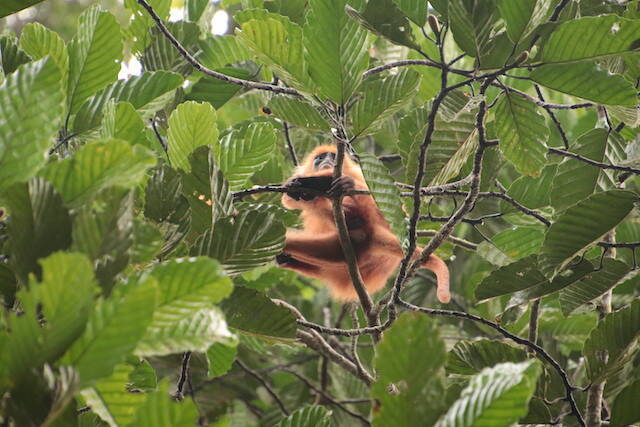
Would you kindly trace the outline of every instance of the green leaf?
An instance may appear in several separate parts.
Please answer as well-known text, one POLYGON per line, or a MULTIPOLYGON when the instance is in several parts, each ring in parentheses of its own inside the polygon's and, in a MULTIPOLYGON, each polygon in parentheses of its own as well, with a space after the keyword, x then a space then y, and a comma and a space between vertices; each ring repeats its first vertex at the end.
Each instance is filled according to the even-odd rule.
POLYGON ((192 101, 188 101, 181 104, 175 109, 169 118, 168 122, 169 126, 168 133, 168 152, 170 161, 173 167, 189 172, 191 168, 187 158, 195 148, 205 145, 213 145, 217 143, 218 135, 218 130, 216 122, 217 118, 216 113, 210 104, 206 103, 197 103, 192 101))
POLYGON ((492 237, 492 243, 506 255, 513 260, 517 260, 528 256, 538 252, 544 238, 544 231, 539 228, 531 228, 519 227, 519 228, 503 230, 492 237))
POLYGON ((38 259, 43 258, 58 250, 66 250, 71 244, 71 232, 72 226, 70 217, 61 197, 50 183, 40 178, 33 178, 28 183, 16 184, 7 189, 0 199, 0 204, 4 204, 11 214, 11 220, 7 225, 9 239, 7 248, 11 254, 10 265, 20 283, 26 284, 29 273, 35 273, 40 277, 41 270, 37 263, 38 259))
POLYGON ((59 67, 63 89, 66 94, 66 89, 69 67, 69 56, 67 48, 64 42, 57 33, 50 30, 39 23, 33 22, 24 26, 21 32, 20 41, 20 48, 29 55, 32 59, 37 60, 41 59, 49 55, 54 62, 59 67))
POLYGON ((620 369, 627 363, 631 362, 638 352, 637 340, 640 335, 640 299, 636 299, 627 307, 616 312, 607 314, 605 318, 599 322, 597 327, 592 330, 584 345, 583 353, 587 360, 587 372, 592 383, 597 384, 607 379, 611 375, 620 369), (601 357, 603 351, 607 352, 608 357, 606 363, 601 357))
POLYGON ((523 0, 519 1, 499 0, 497 6, 501 16, 506 24, 506 31, 510 39, 513 43, 517 43, 531 35, 536 28, 546 20, 549 8, 551 4, 551 0, 523 0))
MULTIPOLYGON (((601 170, 576 159, 565 158, 558 168, 557 174, 553 180, 553 187, 550 195, 552 205, 556 210, 561 211, 584 199, 594 193, 597 188, 597 182, 601 170)), ((581 136, 571 147, 570 151, 595 161, 603 162, 608 139, 608 132, 604 129, 598 128, 592 130, 581 136)))
POLYGON ((236 358, 237 352, 237 344, 233 345, 221 342, 217 342, 212 344, 206 352, 208 370, 207 375, 208 377, 213 378, 221 376, 227 373, 231 369, 232 365, 236 358))
POLYGON ((413 70, 408 69, 404 69, 394 75, 388 77, 383 80, 377 80, 365 83, 363 90, 365 95, 355 103, 351 111, 351 115, 354 136, 361 136, 364 134, 371 133, 381 126, 383 121, 393 115, 415 95, 420 81, 420 74, 413 70))
MULTIPOLYGON (((151 41, 152 35, 152 28, 155 24, 151 17, 141 5, 135 0, 124 0, 125 7, 131 11, 131 18, 129 27, 123 30, 123 32, 131 42, 132 52, 137 55, 141 54, 151 41)), ((171 6, 171 0, 148 0, 148 3, 162 20, 166 21, 169 17, 171 6)))
POLYGON ((156 301, 157 289, 157 282, 150 277, 138 284, 129 283, 126 287, 124 295, 115 291, 108 299, 99 299, 89 319, 84 333, 69 350, 62 361, 66 364, 72 365, 80 372, 81 388, 88 387, 100 379, 109 377, 112 373, 115 366, 126 358, 133 350, 151 321, 156 301))
POLYGON ((640 421, 640 406, 637 405, 637 398, 640 394, 640 380, 637 380, 628 386, 617 396, 613 405, 611 417, 611 427, 619 427, 631 425, 640 421))
POLYGON ((562 63, 585 60, 600 60, 613 56, 629 54, 637 51, 640 37, 640 21, 629 19, 614 15, 604 15, 595 17, 585 17, 564 22, 551 35, 543 50, 542 61, 546 63, 562 63))
POLYGON ((393 0, 380 0, 371 2, 368 1, 362 13, 348 5, 345 8, 348 15, 362 26, 372 32, 397 44, 403 45, 413 49, 419 48, 412 33, 410 23, 406 16, 399 10, 393 0))
MULTIPOLYGON (((22 50, 18 46, 18 41, 14 35, 10 34, 6 34, 0 37, 0 71, 4 71, 4 76, 7 76, 12 73, 21 65, 30 62, 30 57, 22 50)), ((0 79, 0 83, 4 80, 0 79)))
POLYGON ((345 14, 346 0, 315 0, 310 3, 303 32, 306 51, 306 58, 309 64, 309 72, 321 95, 340 105, 345 105, 362 79, 362 74, 367 68, 369 57, 367 49, 367 32, 345 14))
MULTIPOLYGON (((150 30, 151 36, 150 42, 140 57, 140 60, 146 70, 151 71, 155 71, 162 70, 175 72, 186 76, 191 73, 192 69, 191 65, 173 45, 171 41, 155 26, 150 30)), ((169 22, 165 24, 178 42, 188 51, 193 51, 198 40, 199 32, 198 26, 192 22, 179 21, 175 22, 169 22)))
POLYGON ((322 406, 316 405, 318 406, 307 406, 297 410, 287 417, 279 422, 275 427, 307 427, 311 426, 318 427, 328 427, 332 425, 331 417, 331 411, 322 406))
POLYGON ((472 378, 467 386, 462 391, 458 399, 438 422, 436 426, 440 427, 449 426, 474 426, 478 425, 507 426, 516 423, 518 419, 527 413, 528 403, 532 396, 536 386, 537 379, 541 371, 539 363, 535 359, 520 363, 502 363, 484 370, 472 378))
POLYGON ((137 427, 168 427, 196 425, 199 417, 198 409, 190 397, 177 403, 169 394, 169 381, 166 379, 158 384, 158 390, 147 395, 145 401, 137 408, 134 421, 129 425, 137 427))
POLYGON ((78 149, 73 157, 51 163, 41 172, 41 176, 52 182, 69 207, 79 207, 108 187, 130 188, 138 184, 144 177, 147 170, 155 164, 156 160, 149 150, 139 145, 131 146, 123 140, 103 140, 101 141, 94 141, 78 149))
MULTIPOLYGON (((407 229, 405 222, 405 214, 402 208, 403 204, 400 195, 400 191, 389 171, 374 155, 367 153, 363 153, 359 155, 360 165, 368 187, 378 207, 396 235, 399 241, 403 242, 406 237, 407 229)), ((359 197, 367 197, 365 196, 355 196, 355 201, 359 197)))
POLYGON ((413 22, 420 27, 422 27, 426 24, 427 14, 427 8, 425 4, 422 0, 393 0, 399 9, 413 22))
POLYGON ((256 290, 240 286, 236 286, 231 296, 220 305, 225 314, 228 325, 244 333, 270 339, 284 340, 286 342, 295 339, 297 326, 293 313, 288 309, 275 303, 264 294, 256 290))
POLYGON ((197 22, 200 18, 206 9, 208 4, 209 4, 209 0, 186 0, 185 2, 186 16, 185 16, 187 20, 193 22, 197 22))
POLYGON ((306 128, 326 131, 330 131, 330 126, 325 119, 311 104, 300 99, 286 96, 273 96, 267 106, 273 115, 284 121, 297 126, 301 126, 306 128))
POLYGON ((145 137, 144 133, 145 125, 140 116, 129 102, 121 102, 115 103, 112 99, 105 105, 104 114, 100 131, 100 136, 105 139, 111 138, 124 140, 133 145, 137 143, 145 144, 145 137))
POLYGON ((180 258, 155 266, 150 273, 158 282, 159 295, 152 321, 143 339, 137 347, 136 354, 143 356, 171 354, 187 350, 205 351, 209 346, 212 334, 215 338, 216 324, 212 321, 215 315, 205 310, 211 308, 213 303, 218 302, 229 295, 232 289, 231 281, 225 277, 221 268, 217 262, 208 258, 180 258), (200 343, 193 338, 200 338, 200 343))
POLYGON ((497 18, 497 12, 495 0, 488 0, 480 2, 473 0, 452 0, 449 2, 448 15, 454 39, 460 48, 469 55, 476 58, 480 56, 489 40, 493 24, 497 18))
POLYGON ((146 395, 141 393, 132 393, 127 390, 130 383, 130 376, 133 372, 133 367, 127 364, 118 364, 114 369, 113 374, 99 382, 92 388, 86 388, 81 393, 82 397, 91 410, 96 414, 111 427, 117 427, 123 425, 128 425, 133 419, 136 410, 146 398, 146 395))
POLYGON ((237 32, 237 36, 261 62, 265 63, 270 68, 289 85, 297 89, 304 90, 310 86, 307 65, 304 55, 302 28, 283 16, 265 12, 260 18, 250 19, 241 24, 241 31, 237 32))
POLYGON ((41 2, 42 0, 5 0, 0 7, 0 18, 3 18, 14 13, 27 8, 41 2))
POLYGON ((447 371, 452 374, 463 375, 474 375, 480 373, 483 369, 492 367, 498 364, 509 362, 517 363, 527 361, 528 355, 524 350, 517 348, 505 343, 484 339, 477 341, 459 341, 448 354, 447 365, 447 371))
POLYGON ((93 6, 85 11, 79 18, 77 35, 71 40, 68 47, 69 55, 69 77, 67 102, 71 115, 77 112, 80 106, 85 100, 117 79, 120 68, 123 47, 120 32, 120 28, 114 16, 107 12, 103 11, 97 6, 93 6))
POLYGON ((505 91, 495 110, 495 126, 500 142, 500 149, 508 160, 513 163, 517 170, 525 175, 538 176, 546 161, 545 155, 547 151, 546 144, 549 132, 544 118, 537 110, 537 106, 533 103, 518 95, 512 95, 505 91))
POLYGON ((532 255, 500 268, 492 272, 480 283, 475 292, 476 299, 480 302, 490 298, 509 294, 520 291, 525 291, 533 295, 531 299, 537 298, 559 290, 571 284, 593 271, 592 265, 586 260, 571 266, 570 270, 551 281, 544 276, 538 269, 538 259, 536 255, 532 255))
POLYGON ((264 265, 272 261, 283 249, 285 229, 281 222, 276 219, 275 212, 262 212, 256 209, 241 210, 235 217, 219 219, 213 229, 202 234, 196 241, 191 251, 193 255, 206 255, 218 260, 228 274, 233 275, 264 265))
POLYGON ((628 279, 629 268, 626 263, 608 258, 602 259, 602 266, 597 270, 592 273, 586 275, 578 281, 571 284, 560 291, 559 299, 561 308, 564 315, 567 316, 577 309, 578 307, 591 301, 602 295, 610 289, 628 279))
POLYGON ((231 131, 222 138, 216 154, 219 166, 228 181, 232 191, 242 189, 252 175, 263 167, 271 157, 277 138, 274 127, 269 123, 263 122, 259 123, 252 123, 245 127, 231 131))
POLYGON ((175 90, 184 82, 180 74, 162 71, 146 72, 139 76, 135 76, 125 80, 118 80, 87 100, 80 109, 74 121, 74 132, 84 132, 98 126, 101 120, 105 104, 111 99, 117 102, 125 101, 130 103, 142 114, 143 118, 149 118, 167 103, 173 99, 175 90))
POLYGON ((28 368, 38 366, 45 362, 53 362, 82 334, 93 304, 93 299, 96 289, 92 268, 87 258, 80 254, 57 252, 40 261, 43 270, 41 282, 30 280, 29 290, 23 289, 16 295, 22 304, 23 315, 8 317, 11 333, 7 339, 7 350, 2 364, 6 374, 18 379, 28 368), (41 318, 46 321, 46 328, 39 327, 41 318))
POLYGON ((445 408, 444 396, 445 392, 444 369, 446 358, 445 344, 440 337, 436 323, 428 317, 417 314, 404 314, 398 318, 390 329, 386 332, 378 345, 374 361, 378 377, 371 390, 371 397, 380 400, 380 409, 374 413, 374 425, 382 426, 397 425, 395 426, 433 425, 445 408), (398 348, 404 349, 399 353, 398 348))
POLYGON ((531 79, 544 86, 564 93, 602 104, 633 106, 637 103, 636 92, 632 84, 621 76, 614 74, 590 62, 567 64, 546 64, 535 68, 530 75, 531 79))
MULTIPOLYGON (((204 76, 193 85, 185 99, 200 102, 209 102, 214 109, 220 108, 243 88, 238 85, 228 83, 219 79, 207 76, 204 76)), ((242 69, 226 67, 217 69, 215 71, 234 77, 251 81, 252 75, 249 71, 242 69)))
POLYGON ((199 47, 202 53, 198 58, 202 64, 211 69, 215 69, 251 59, 252 56, 245 46, 236 36, 229 35, 223 36, 210 36, 199 42, 199 47))
POLYGON ((638 198, 633 192, 619 190, 612 190, 595 194, 569 208, 561 214, 548 230, 540 254, 540 270, 548 277, 553 278, 569 264, 573 258, 588 250, 592 245, 596 243, 610 230, 619 224, 631 210, 638 198))
POLYGON ((27 180, 43 166, 46 161, 46 153, 61 124, 64 98, 60 83, 61 77, 59 70, 51 59, 44 59, 20 67, 17 71, 7 76, 0 88, 0 192, 14 183, 27 180))
MULTIPOLYGON (((531 209, 537 209, 550 205, 550 194, 552 191, 552 183, 555 177, 557 169, 557 165, 549 165, 544 167, 540 175, 536 177, 523 176, 515 180, 508 188, 507 195, 516 200, 523 205, 531 209)), ((514 211, 517 209, 512 205, 504 201, 500 201, 500 211, 505 213, 514 211)))

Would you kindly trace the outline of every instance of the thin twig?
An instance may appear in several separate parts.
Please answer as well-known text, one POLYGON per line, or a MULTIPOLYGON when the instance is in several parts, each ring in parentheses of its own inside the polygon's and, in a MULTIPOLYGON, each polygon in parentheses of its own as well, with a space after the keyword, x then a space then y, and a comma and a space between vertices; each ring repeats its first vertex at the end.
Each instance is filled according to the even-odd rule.
POLYGON ((259 374, 255 371, 250 368, 237 358, 235 363, 244 371, 258 381, 266 390, 276 403, 280 410, 285 416, 289 416, 290 414, 285 407, 281 399, 275 392, 269 383, 259 374))
POLYGON ((603 169, 608 169, 622 171, 634 174, 640 174, 640 169, 604 163, 595 161, 575 153, 555 148, 549 148, 548 151, 549 153, 559 155, 566 157, 572 158, 596 167, 603 169))
MULTIPOLYGON (((472 242, 471 242, 451 235, 447 237, 447 240, 456 245, 470 250, 476 250, 478 245, 472 242)), ((416 233, 420 237, 432 237, 437 234, 437 230, 421 230, 416 233)))
MULTIPOLYGON (((544 108, 555 125, 563 141, 563 146, 564 144, 565 149, 569 150, 569 142, 565 132, 560 122, 555 114, 551 108, 545 106, 544 108)), ((540 88, 536 83, 534 87, 540 101, 545 102, 544 97, 540 88)))
POLYGON ((79 134, 77 133, 71 133, 60 140, 48 153, 50 156, 54 153, 71 139, 79 134))
POLYGON ((289 131, 289 127, 288 123, 283 121, 283 123, 282 121, 285 139, 292 161, 296 167, 297 166, 299 165, 298 160, 291 140, 289 131))
POLYGON ((183 355, 181 366, 181 371, 180 376, 178 380, 177 386, 176 397, 177 400, 183 400, 184 396, 183 391, 185 382, 189 377, 189 366, 191 355, 191 351, 186 351, 183 355))
POLYGON ((137 0, 138 4, 146 10, 153 20, 158 28, 183 57, 197 70, 207 75, 231 84, 237 85, 252 89, 264 90, 276 93, 293 95, 298 96, 302 96, 302 94, 292 88, 277 86, 270 84, 250 81, 233 77, 217 72, 206 67, 193 56, 187 50, 175 37, 168 29, 150 4, 145 0, 137 0))

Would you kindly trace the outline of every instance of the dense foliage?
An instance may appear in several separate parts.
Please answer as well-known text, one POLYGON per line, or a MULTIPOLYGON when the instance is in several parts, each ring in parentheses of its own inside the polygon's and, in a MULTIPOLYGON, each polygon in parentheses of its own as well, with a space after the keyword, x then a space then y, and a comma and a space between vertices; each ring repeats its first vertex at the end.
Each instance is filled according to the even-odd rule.
POLYGON ((3 0, 0 9, 6 28, 0 39, 0 421, 7 426, 49 425, 172 426, 202 425, 319 426, 333 425, 444 426, 543 424, 623 426, 638 422, 640 303, 635 250, 640 244, 640 226, 637 208, 640 153, 638 90, 640 79, 640 7, 637 1, 555 0, 362 0, 184 0, 128 0, 87 6, 80 16, 66 15, 64 26, 77 28, 70 40, 40 23, 17 20, 36 0, 3 0), (453 302, 439 305, 430 273, 414 270, 406 257, 384 292, 350 305, 331 301, 321 283, 275 267, 274 258, 283 248, 286 228, 299 226, 299 215, 280 206, 281 186, 302 156, 317 144, 330 141, 357 155, 374 199, 409 254, 416 245, 447 260, 452 274, 453 302), (228 35, 211 35, 211 16, 222 9, 233 18, 228 35), (135 57, 143 67, 141 74, 118 78, 122 65, 135 57))

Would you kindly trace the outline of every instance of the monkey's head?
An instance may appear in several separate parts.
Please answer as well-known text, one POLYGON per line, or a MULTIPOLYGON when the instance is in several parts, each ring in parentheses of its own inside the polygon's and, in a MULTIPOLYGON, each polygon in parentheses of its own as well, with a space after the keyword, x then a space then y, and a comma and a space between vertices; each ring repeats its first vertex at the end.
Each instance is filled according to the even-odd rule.
POLYGON ((314 170, 319 171, 325 169, 333 169, 335 165, 336 159, 336 153, 330 151, 326 151, 318 154, 313 158, 313 166, 314 170))
MULTIPOLYGON (((331 175, 336 163, 337 153, 337 148, 333 145, 325 144, 317 147, 309 153, 298 167, 294 176, 326 176, 331 175)), ((343 168, 343 174, 348 175, 354 178, 359 182, 364 183, 364 179, 359 166, 347 154, 344 159, 343 168)))

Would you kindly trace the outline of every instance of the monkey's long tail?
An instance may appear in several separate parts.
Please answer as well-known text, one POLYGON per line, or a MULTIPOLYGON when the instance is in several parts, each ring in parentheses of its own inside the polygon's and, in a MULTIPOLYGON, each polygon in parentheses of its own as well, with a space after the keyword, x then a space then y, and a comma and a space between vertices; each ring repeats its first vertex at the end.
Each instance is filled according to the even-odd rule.
POLYGON ((426 262, 422 264, 422 267, 433 271, 437 279, 437 297, 440 302, 444 303, 448 303, 451 298, 449 287, 450 277, 448 268, 445 262, 441 258, 433 254, 429 256, 426 262))

